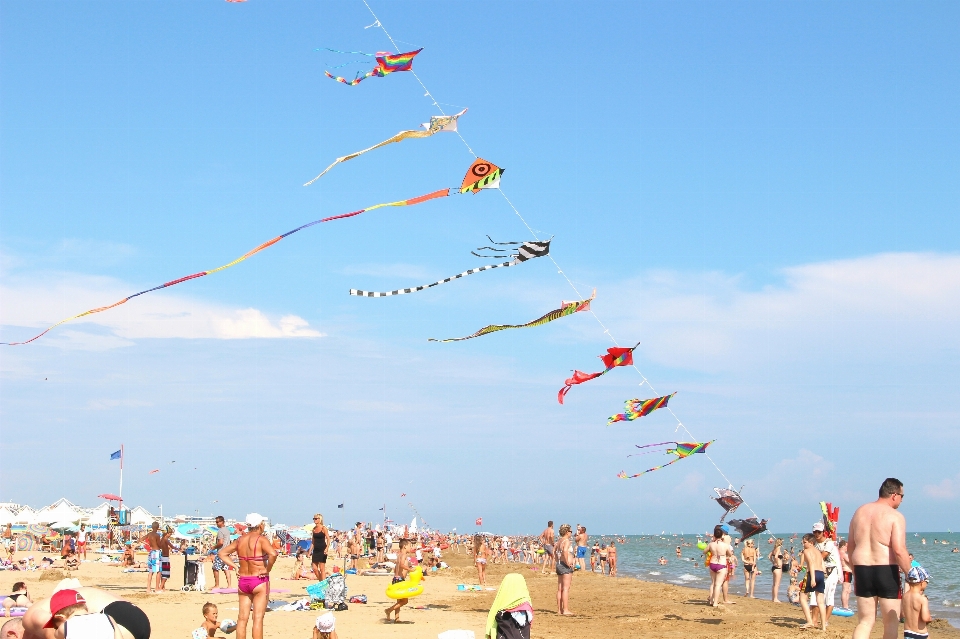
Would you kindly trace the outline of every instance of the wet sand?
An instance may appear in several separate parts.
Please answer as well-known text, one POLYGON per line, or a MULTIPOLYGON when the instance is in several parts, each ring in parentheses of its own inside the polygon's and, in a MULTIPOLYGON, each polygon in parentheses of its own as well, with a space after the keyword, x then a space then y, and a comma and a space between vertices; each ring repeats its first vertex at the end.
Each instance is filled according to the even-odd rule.
MULTIPOLYGON (((493 589, 507 572, 520 572, 526 578, 536 612, 531 637, 602 639, 614 637, 665 637, 686 638, 732 636, 742 639, 760 639, 799 636, 850 637, 854 626, 852 619, 833 617, 827 633, 800 630, 804 615, 797 606, 734 597, 736 604, 714 609, 705 604, 706 591, 621 577, 616 579, 593 574, 575 573, 569 603, 576 617, 559 617, 556 613, 556 576, 540 575, 524 564, 489 565, 487 583, 493 589)), ((401 639, 433 639, 442 631, 458 628, 475 631, 477 639, 482 638, 487 612, 495 594, 494 590, 479 592, 457 591, 457 583, 476 584, 476 572, 467 556, 448 553, 444 558, 452 567, 425 582, 425 593, 402 610, 402 624, 384 623, 383 609, 393 602, 383 595, 390 577, 347 576, 349 595, 367 594, 369 604, 350 604, 348 611, 336 613, 338 633, 342 639, 392 638, 401 639)), ((146 573, 122 573, 118 567, 86 562, 74 575, 84 585, 101 587, 142 607, 151 619, 154 639, 185 639, 201 623, 201 606, 208 601, 218 604, 220 619, 237 617, 237 596, 173 591, 157 594, 145 593, 146 573)), ((318 611, 266 613, 265 638, 309 638, 318 611)), ((14 581, 25 580, 33 598, 49 596, 61 575, 53 571, 21 572, 0 572, 0 593, 8 593, 14 581)), ((273 572, 272 587, 290 592, 273 594, 271 599, 292 601, 304 596, 309 581, 284 581, 292 570, 293 558, 281 558, 273 572)), ((932 624, 931 636, 960 639, 960 632, 941 620, 932 624)), ((175 555, 169 588, 181 587, 183 558, 175 555)), ((206 562, 207 587, 212 587, 212 569, 206 562)), ((882 636, 879 622, 872 636, 882 636)))

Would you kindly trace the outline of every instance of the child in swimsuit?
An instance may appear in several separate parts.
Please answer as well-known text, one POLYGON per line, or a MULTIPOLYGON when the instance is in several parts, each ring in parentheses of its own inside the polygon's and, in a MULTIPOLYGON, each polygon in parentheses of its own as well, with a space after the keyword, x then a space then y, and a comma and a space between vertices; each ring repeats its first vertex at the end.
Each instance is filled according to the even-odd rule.
POLYGON ((903 594, 902 609, 904 620, 904 639, 926 639, 930 636, 927 631, 927 624, 933 620, 929 610, 929 603, 925 594, 925 590, 929 577, 928 573, 920 566, 914 566, 907 575, 907 591, 903 594))
POLYGON ((204 637, 214 637, 216 632, 220 627, 218 620, 218 609, 215 604, 208 602, 202 606, 202 613, 204 620, 200 627, 193 632, 192 639, 201 639, 204 637))
MULTIPOLYGON (((816 540, 813 534, 807 532, 802 539, 803 549, 800 566, 806 569, 806 574, 804 578, 804 594, 815 593, 817 607, 820 617, 821 629, 825 631, 827 626, 827 621, 824 595, 825 591, 825 566, 821 552, 816 547, 816 540)), ((814 628, 808 596, 800 596, 800 603, 807 623, 800 628, 814 628)))
POLYGON ((335 618, 332 613, 328 612, 317 618, 311 639, 339 639, 335 629, 335 618))

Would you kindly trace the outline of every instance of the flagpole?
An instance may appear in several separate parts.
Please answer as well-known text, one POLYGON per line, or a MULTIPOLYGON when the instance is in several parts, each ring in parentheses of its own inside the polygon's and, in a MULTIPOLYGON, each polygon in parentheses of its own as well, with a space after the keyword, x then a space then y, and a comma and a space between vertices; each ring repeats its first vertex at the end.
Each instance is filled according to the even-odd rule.
POLYGON ((120 480, 118 497, 120 497, 120 505, 121 511, 123 502, 122 497, 122 483, 123 471, 124 450, 124 446, 125 445, 121 444, 120 467, 120 480))

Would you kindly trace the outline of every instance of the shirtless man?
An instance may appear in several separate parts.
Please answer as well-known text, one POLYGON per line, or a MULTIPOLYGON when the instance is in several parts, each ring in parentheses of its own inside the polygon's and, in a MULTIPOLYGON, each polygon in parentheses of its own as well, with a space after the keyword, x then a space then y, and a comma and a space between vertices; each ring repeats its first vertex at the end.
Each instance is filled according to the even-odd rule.
POLYGON ((825 585, 825 570, 824 559, 821 552, 817 549, 815 536, 810 533, 803 535, 800 565, 806 569, 800 602, 806 621, 802 628, 807 629, 816 627, 812 618, 808 594, 814 593, 822 631, 827 629, 827 617, 824 599, 825 585))
POLYGON ((841 597, 841 604, 844 609, 849 609, 849 598, 853 580, 853 572, 849 557, 847 550, 847 543, 845 539, 840 539, 838 545, 843 573, 843 577, 841 597))
POLYGON ((575 537, 576 547, 576 564, 579 565, 581 570, 586 570, 586 560, 588 549, 588 535, 587 535, 585 526, 578 526, 578 531, 575 537))
POLYGON ((853 639, 865 639, 869 637, 875 621, 878 603, 884 626, 883 639, 895 639, 898 633, 900 606, 900 572, 909 573, 911 566, 906 546, 905 517, 897 511, 904 497, 903 483, 894 478, 887 478, 880 487, 878 499, 857 509, 850 522, 847 550, 854 573, 854 586, 858 610, 858 624, 853 634, 853 639))
POLYGON ((555 560, 554 555, 555 533, 553 528, 554 522, 549 520, 546 528, 541 534, 539 538, 540 543, 545 552, 543 566, 541 574, 545 574, 553 569, 555 560))
POLYGON ((929 610, 929 601, 924 593, 929 575, 922 567, 916 566, 911 569, 907 576, 908 589, 903 596, 902 605, 904 620, 904 639, 926 639, 930 636, 927 631, 927 624, 933 620, 929 610))
POLYGON ((161 588, 161 536, 159 533, 159 523, 154 520, 151 530, 140 541, 149 545, 147 565, 148 578, 147 585, 147 592, 158 592, 161 588))
POLYGON ((161 565, 159 590, 164 591, 166 582, 170 577, 170 560, 173 549, 171 542, 171 538, 173 531, 173 527, 167 526, 160 540, 160 546, 159 546, 161 558, 160 559, 161 565))
MULTIPOLYGON (((406 539, 401 539, 399 545, 399 549, 394 569, 394 573, 391 584, 399 583, 407 579, 410 569, 409 564, 412 544, 406 539)), ((386 618, 389 623, 392 613, 394 613, 394 623, 400 623, 399 613, 401 607, 409 602, 409 599, 399 599, 391 606, 385 609, 386 618)))

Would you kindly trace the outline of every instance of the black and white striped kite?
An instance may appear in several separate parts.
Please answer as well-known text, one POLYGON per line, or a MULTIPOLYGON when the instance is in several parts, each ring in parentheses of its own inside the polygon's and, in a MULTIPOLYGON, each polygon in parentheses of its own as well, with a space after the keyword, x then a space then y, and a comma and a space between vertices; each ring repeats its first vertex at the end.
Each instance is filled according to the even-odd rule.
POLYGON ((492 258, 513 257, 513 260, 497 264, 487 265, 472 269, 430 284, 384 292, 376 292, 351 289, 349 295, 368 297, 383 297, 399 295, 417 292, 449 282, 476 273, 497 268, 515 266, 531 259, 548 255, 551 240, 532 242, 495 242, 488 236, 491 243, 500 246, 519 247, 515 249, 507 248, 481 247, 476 250, 493 252, 492 256, 471 251, 471 253, 479 257, 492 258))

